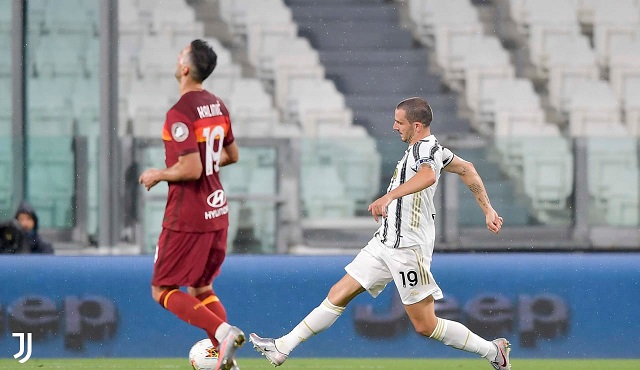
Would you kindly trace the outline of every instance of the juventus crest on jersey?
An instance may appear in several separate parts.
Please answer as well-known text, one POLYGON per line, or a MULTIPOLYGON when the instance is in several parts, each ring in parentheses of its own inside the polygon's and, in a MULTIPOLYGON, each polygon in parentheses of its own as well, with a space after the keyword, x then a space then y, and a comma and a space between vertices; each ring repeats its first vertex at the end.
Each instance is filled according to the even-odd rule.
POLYGON ((426 247, 432 250, 435 242, 435 208, 433 200, 442 168, 449 164, 455 156, 449 149, 441 147, 434 135, 430 135, 414 144, 410 145, 396 167, 387 190, 389 192, 411 179, 417 172, 422 165, 429 165, 436 172, 436 182, 431 186, 418 192, 393 200, 387 208, 387 216, 375 234, 378 239, 389 248, 404 248, 418 246, 426 247))

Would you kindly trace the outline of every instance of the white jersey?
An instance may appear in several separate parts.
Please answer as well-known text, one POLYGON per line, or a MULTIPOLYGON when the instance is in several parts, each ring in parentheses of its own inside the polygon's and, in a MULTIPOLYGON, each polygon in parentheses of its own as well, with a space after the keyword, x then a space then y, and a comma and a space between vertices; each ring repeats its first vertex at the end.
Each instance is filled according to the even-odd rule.
POLYGON ((387 193, 406 182, 414 176, 422 165, 430 165, 436 173, 436 180, 434 184, 423 190, 394 200, 388 205, 386 218, 374 235, 386 246, 392 248, 406 248, 420 246, 432 254, 435 241, 435 219, 436 213, 433 199, 438 183, 442 168, 449 164, 453 160, 454 156, 450 150, 442 147, 434 136, 431 135, 408 147, 403 157, 398 163, 388 188, 387 193))

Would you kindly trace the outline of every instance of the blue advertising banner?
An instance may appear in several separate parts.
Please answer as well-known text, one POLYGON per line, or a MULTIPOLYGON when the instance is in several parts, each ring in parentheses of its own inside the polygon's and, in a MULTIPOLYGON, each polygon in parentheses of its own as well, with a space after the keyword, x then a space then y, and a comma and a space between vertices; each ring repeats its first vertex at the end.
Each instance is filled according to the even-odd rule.
MULTIPOLYGON (((513 344, 513 357, 535 358, 640 358, 640 254, 513 254, 436 254, 431 269, 446 297, 435 306, 440 316, 460 321, 486 339, 505 335, 513 344)), ((205 337, 205 333, 182 322, 152 300, 149 286, 153 261, 151 256, 84 257, 37 256, 0 256, 0 358, 11 358, 19 349, 19 338, 11 333, 33 333, 32 358, 63 357, 186 357, 191 344, 205 337)), ((230 322, 249 332, 275 337, 285 334, 322 301, 330 288, 344 273, 343 267, 352 259, 347 256, 229 256, 215 284, 215 290, 227 308, 230 322)), ((299 346, 293 354, 298 357, 474 357, 420 336, 413 331, 392 284, 375 300, 365 293, 355 299, 334 326, 299 346)), ((237 353, 241 357, 258 357, 248 344, 237 353)))

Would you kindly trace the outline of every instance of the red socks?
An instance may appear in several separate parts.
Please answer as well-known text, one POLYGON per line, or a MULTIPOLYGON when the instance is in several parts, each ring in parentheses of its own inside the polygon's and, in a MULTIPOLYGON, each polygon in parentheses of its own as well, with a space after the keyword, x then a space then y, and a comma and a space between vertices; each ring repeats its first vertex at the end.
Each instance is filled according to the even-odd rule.
POLYGON ((225 322, 227 321, 227 316, 226 311, 219 299, 212 290, 205 292, 195 297, 199 300, 211 311, 215 314, 225 322))
POLYGON ((219 299, 213 291, 208 291, 194 297, 177 289, 172 290, 166 290, 160 295, 159 304, 166 309, 173 313, 182 320, 190 324, 198 327, 206 331, 208 336, 215 347, 219 346, 215 335, 216 331, 220 324, 227 321, 226 311, 219 299))
POLYGON ((199 299, 177 289, 172 290, 167 290, 162 293, 159 300, 159 304, 174 314, 182 320, 190 324, 198 327, 206 331, 210 339, 214 342, 214 346, 217 346, 217 340, 215 340, 215 335, 216 329, 225 321, 215 314, 202 302, 199 299))

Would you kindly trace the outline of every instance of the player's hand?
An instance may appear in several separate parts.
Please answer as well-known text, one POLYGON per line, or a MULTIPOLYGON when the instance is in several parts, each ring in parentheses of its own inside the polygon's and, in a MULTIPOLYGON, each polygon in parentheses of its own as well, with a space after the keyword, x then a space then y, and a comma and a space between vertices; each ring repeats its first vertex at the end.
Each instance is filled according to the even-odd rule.
POLYGON ((369 205, 368 210, 372 215, 375 221, 378 223, 379 217, 387 218, 387 207, 393 199, 386 194, 379 198, 375 201, 369 205))
POLYGON ((140 176, 139 179, 139 183, 143 185, 144 185, 148 192, 152 187, 154 187, 159 181, 160 183, 160 170, 153 168, 145 170, 140 176))
POLYGON ((492 232, 496 234, 499 233, 503 224, 503 218, 499 216, 497 212, 495 210, 491 209, 486 215, 486 224, 488 229, 492 232))

